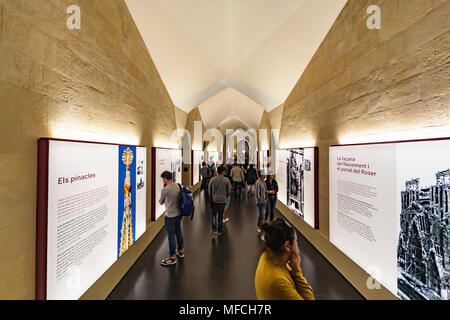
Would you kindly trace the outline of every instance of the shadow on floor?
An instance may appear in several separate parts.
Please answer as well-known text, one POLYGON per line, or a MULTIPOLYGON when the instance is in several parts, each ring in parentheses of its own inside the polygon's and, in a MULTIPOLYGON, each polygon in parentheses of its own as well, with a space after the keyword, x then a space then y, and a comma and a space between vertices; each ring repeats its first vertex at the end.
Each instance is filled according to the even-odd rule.
MULTIPOLYGON (((168 256, 168 244, 164 228, 151 243, 107 298, 114 300, 220 300, 238 300, 255 299, 254 278, 260 252, 261 241, 256 227, 258 212, 254 198, 246 199, 244 196, 241 204, 232 199, 229 211, 230 221, 225 224, 225 234, 216 240, 211 240, 211 227, 209 207, 200 193, 196 193, 195 199, 196 212, 193 221, 185 218, 182 223, 186 256, 184 260, 178 259, 177 265, 169 267, 160 267, 160 260, 168 256)), ((302 260, 301 265, 304 275, 313 289, 316 299, 337 299, 360 300, 364 298, 357 291, 302 235, 298 233, 299 245, 302 260)))

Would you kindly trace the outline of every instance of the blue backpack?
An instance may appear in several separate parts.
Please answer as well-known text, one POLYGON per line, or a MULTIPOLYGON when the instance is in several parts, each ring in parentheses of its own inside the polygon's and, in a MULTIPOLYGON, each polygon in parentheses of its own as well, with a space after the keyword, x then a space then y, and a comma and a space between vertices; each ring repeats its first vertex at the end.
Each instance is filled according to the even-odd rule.
POLYGON ((184 216, 191 217, 191 221, 193 219, 195 207, 194 207, 192 191, 189 188, 181 186, 182 185, 178 183, 178 185, 180 189, 180 203, 181 215, 184 216))

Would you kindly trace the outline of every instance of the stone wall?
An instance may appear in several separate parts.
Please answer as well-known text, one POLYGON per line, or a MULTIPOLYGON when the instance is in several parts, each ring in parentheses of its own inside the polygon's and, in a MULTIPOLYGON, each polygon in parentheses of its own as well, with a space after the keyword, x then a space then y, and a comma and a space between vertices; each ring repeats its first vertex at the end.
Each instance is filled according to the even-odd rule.
MULTIPOLYGON (((194 122, 197 121, 201 121, 202 123, 202 133, 203 135, 206 130, 206 129, 203 123, 201 115, 199 111, 198 107, 196 107, 187 114, 187 118, 185 124, 185 129, 190 133, 192 142, 192 149, 199 150, 203 150, 203 145, 202 141, 201 144, 197 145, 194 140, 194 122)), ((187 172, 184 171, 183 178, 183 182, 188 181, 190 186, 191 182, 192 168, 190 165, 185 165, 182 167, 187 168, 187 172)))
MULTIPOLYGON (((0 299, 35 299, 35 248, 37 141, 40 137, 51 137, 135 144, 141 144, 147 147, 168 145, 171 133, 176 127, 175 108, 123 0, 111 0, 103 1, 77 0, 82 12, 81 30, 70 30, 66 28, 67 8, 74 1, 62 0, 0 0, 0 98, 2 115, 0 121, 0 164, 2 168, 0 179, 0 299)), ((150 190, 147 189, 148 208, 150 208, 150 190)))
POLYGON ((258 146, 257 144, 258 150, 269 150, 270 148, 270 142, 271 128, 272 130, 269 114, 267 111, 264 111, 261 120, 260 124, 257 130, 257 136, 258 146), (262 129, 268 130, 267 131, 266 135, 260 133, 261 128, 262 129))
POLYGON ((329 231, 329 176, 328 172, 329 160, 328 149, 330 145, 342 143, 421 138, 425 136, 447 136, 450 123, 450 0, 349 0, 306 69, 284 104, 280 137, 280 147, 308 146, 312 144, 319 146, 320 179, 320 231, 328 237, 329 231), (382 30, 370 30, 366 27, 367 7, 373 4, 381 6, 382 30))
POLYGON ((282 104, 269 112, 269 116, 271 125, 271 127, 275 129, 279 129, 281 128, 281 124, 283 112, 283 109, 284 105, 282 104))
POLYGON ((176 125, 177 129, 183 129, 185 128, 188 115, 188 114, 181 109, 177 107, 175 107, 176 125))

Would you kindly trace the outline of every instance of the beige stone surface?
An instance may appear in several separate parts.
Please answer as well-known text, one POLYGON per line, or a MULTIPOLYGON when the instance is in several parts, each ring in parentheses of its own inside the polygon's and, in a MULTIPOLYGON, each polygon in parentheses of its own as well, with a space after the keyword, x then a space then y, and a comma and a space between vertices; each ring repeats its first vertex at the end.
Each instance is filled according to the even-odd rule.
MULTIPOLYGON (((408 28, 404 30, 388 41, 389 61, 417 48, 429 41, 436 38, 450 30, 450 1, 447 1, 439 7, 434 9, 422 18, 418 20, 408 28)), ((400 19, 401 15, 397 18, 400 19)))
POLYGON ((281 122, 283 113, 283 109, 284 105, 281 105, 269 112, 269 115, 271 126, 274 129, 280 129, 281 125, 281 122))
MULTIPOLYGON (((183 113, 175 108, 140 35, 123 0, 94 1, 90 0, 77 0, 82 12, 81 30, 68 30, 66 26, 66 8, 74 2, 66 0, 0 0, 0 106, 2 115, 0 119, 0 164, 2 171, 0 178, 0 265, 0 299, 34 299, 36 199, 37 140, 41 137, 50 137, 125 143, 145 145, 150 151, 152 146, 170 144, 170 134, 179 125, 184 128, 183 113)), ((147 219, 149 224, 151 195, 148 187, 147 219)), ((152 179, 149 172, 147 179, 152 179)))
MULTIPOLYGON (((196 107, 186 115, 185 128, 191 135, 192 143, 192 148, 196 150, 204 150, 204 143, 202 142, 199 143, 195 142, 194 133, 194 121, 198 121, 202 122, 202 130, 201 134, 203 135, 205 133, 206 129, 203 123, 201 115, 199 111, 198 107, 196 107)), ((191 185, 192 166, 188 165, 183 167, 188 169, 183 172, 183 183, 188 184, 186 185, 191 185)))
POLYGON ((447 63, 450 61, 450 31, 448 31, 440 37, 436 39, 436 64, 439 65, 447 63))
POLYGON ((320 233, 329 236, 328 163, 328 147, 339 142, 344 137, 374 136, 420 129, 448 128, 450 121, 449 45, 450 1, 432 0, 382 0, 370 1, 349 0, 303 74, 284 103, 280 128, 280 145, 296 146, 301 147, 305 141, 313 141, 319 148, 319 197, 320 233), (380 4, 382 15, 382 30, 371 30, 365 29, 366 9, 369 4, 380 4))
POLYGON ((257 130, 257 144, 258 150, 270 150, 271 136, 271 128, 272 130, 269 113, 266 111, 264 111, 260 124, 257 130), (259 130, 266 130, 266 134, 264 136, 263 131, 259 132, 261 131, 259 130))
POLYGON ((393 38, 397 34, 410 27, 420 19, 428 14, 432 10, 434 9, 434 5, 433 0, 392 0, 390 1, 386 1, 380 6, 382 14, 382 28, 380 31, 380 40, 385 41, 393 38))
POLYGON ((186 127, 186 123, 188 115, 188 114, 179 108, 177 107, 175 107, 176 125, 177 128, 179 129, 183 129, 186 127))

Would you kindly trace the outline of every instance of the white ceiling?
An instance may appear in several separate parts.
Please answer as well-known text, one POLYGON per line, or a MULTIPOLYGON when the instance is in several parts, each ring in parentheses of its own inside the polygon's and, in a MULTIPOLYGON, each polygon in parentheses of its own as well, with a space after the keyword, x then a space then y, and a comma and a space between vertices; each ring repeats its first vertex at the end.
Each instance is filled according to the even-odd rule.
POLYGON ((255 128, 254 123, 261 119, 253 119, 256 115, 244 110, 254 110, 256 103, 259 109, 269 111, 283 103, 306 67, 345 4, 348 0, 125 0, 172 99, 176 106, 187 112, 200 105, 205 125, 218 125, 226 119, 234 118, 255 128), (238 100, 240 104, 220 110, 221 121, 209 113, 216 113, 217 104, 225 107, 229 102, 238 100), (238 93, 249 98, 243 100, 238 93))
MULTIPOLYGON (((238 120, 243 125, 243 129, 247 129, 251 128, 258 129, 264 110, 260 105, 245 95, 231 87, 226 87, 212 96, 206 101, 199 105, 199 111, 202 117, 203 122, 206 128, 215 128, 222 127, 226 124, 236 123, 230 120, 238 120)), ((227 128, 237 128, 233 126, 227 128)))

